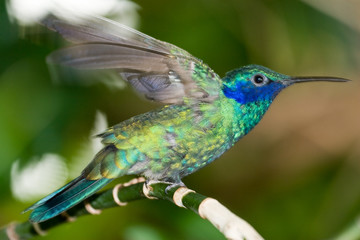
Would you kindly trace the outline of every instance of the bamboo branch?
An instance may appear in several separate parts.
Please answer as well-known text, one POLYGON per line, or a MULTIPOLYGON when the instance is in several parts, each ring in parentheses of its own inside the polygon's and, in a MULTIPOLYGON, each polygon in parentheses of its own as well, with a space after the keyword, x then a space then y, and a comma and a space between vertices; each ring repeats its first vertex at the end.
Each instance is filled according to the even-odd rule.
POLYGON ((185 187, 175 187, 166 192, 165 189, 171 184, 163 183, 156 183, 150 184, 147 188, 142 178, 133 180, 128 183, 118 185, 111 189, 95 194, 81 204, 79 204, 60 215, 41 223, 33 224, 28 221, 21 223, 12 223, 0 229, 0 240, 20 240, 33 238, 33 237, 46 234, 47 231, 54 227, 67 222, 71 222, 80 216, 90 214, 99 214, 102 209, 118 206, 124 206, 128 202, 144 198, 168 200, 180 207, 186 208, 196 213, 201 217, 211 222, 227 239, 238 240, 246 239, 249 240, 258 240, 263 239, 248 223, 234 214, 216 200, 197 193, 185 187))

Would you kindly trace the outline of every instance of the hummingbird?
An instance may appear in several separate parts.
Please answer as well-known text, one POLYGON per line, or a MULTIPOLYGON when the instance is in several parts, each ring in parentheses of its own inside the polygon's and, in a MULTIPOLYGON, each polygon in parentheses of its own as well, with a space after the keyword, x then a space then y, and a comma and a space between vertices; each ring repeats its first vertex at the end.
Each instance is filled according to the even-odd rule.
POLYGON ((80 69, 110 69, 117 72, 118 76, 132 86, 137 93, 152 101, 164 104, 158 109, 135 116, 109 128, 99 135, 104 146, 77 178, 29 207, 25 211, 33 210, 28 220, 34 223, 43 222, 58 215, 89 197, 114 179, 127 175, 137 175, 145 177, 147 182, 156 181, 172 183, 169 187, 184 185, 181 179, 207 165, 218 158, 257 125, 277 95, 284 89, 294 84, 315 81, 344 82, 349 80, 336 77, 293 77, 278 73, 265 67, 257 65, 248 65, 230 71, 222 78, 201 60, 175 45, 158 40, 126 26, 105 18, 92 16, 79 22, 73 22, 48 15, 42 24, 61 35, 67 40, 76 44, 51 53, 48 58, 48 62, 80 69))

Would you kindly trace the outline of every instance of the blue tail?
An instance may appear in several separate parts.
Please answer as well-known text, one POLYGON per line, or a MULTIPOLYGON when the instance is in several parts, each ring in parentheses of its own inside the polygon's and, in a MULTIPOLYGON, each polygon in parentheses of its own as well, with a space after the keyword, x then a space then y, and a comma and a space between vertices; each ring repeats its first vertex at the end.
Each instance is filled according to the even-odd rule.
POLYGON ((80 176, 63 187, 39 201, 24 211, 25 212, 31 210, 33 210, 29 218, 30 221, 36 223, 45 221, 51 218, 56 216, 77 204, 83 200, 89 197, 111 181, 112 179, 103 178, 96 180, 87 180, 84 176, 80 176))

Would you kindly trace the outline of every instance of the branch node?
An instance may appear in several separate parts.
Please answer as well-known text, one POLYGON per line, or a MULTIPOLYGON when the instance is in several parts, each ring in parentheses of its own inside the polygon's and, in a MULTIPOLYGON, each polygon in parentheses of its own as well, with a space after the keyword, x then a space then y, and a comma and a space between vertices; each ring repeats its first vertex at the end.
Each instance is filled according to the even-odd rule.
POLYGON ((118 194, 119 189, 120 189, 126 185, 122 184, 117 184, 113 189, 112 193, 113 197, 115 203, 120 206, 124 206, 127 205, 127 202, 123 202, 119 199, 118 194))
POLYGON ((40 225, 38 224, 40 223, 32 223, 34 229, 36 233, 40 236, 45 236, 47 233, 45 230, 41 229, 40 225))
POLYGON ((195 191, 187 188, 185 187, 181 187, 177 189, 173 195, 173 200, 176 205, 183 208, 187 208, 183 205, 182 200, 187 194, 188 194, 192 192, 195 193, 195 191))
POLYGON ((66 212, 62 212, 61 215, 62 216, 66 219, 67 222, 72 222, 76 221, 77 218, 74 216, 69 215, 69 213, 65 211, 66 212))
POLYGON ((143 186, 143 193, 146 198, 151 199, 158 199, 158 198, 151 196, 150 193, 153 189, 149 184, 144 183, 143 186))
POLYGON ((20 238, 18 234, 16 232, 16 227, 17 223, 15 222, 11 222, 6 228, 6 232, 7 236, 9 239, 10 240, 20 240, 20 238))
POLYGON ((129 181, 125 183, 123 183, 123 186, 126 187, 139 183, 144 182, 147 180, 143 177, 137 177, 139 178, 134 178, 129 181))
POLYGON ((121 183, 116 185, 113 189, 112 192, 113 199, 116 204, 120 206, 124 206, 127 205, 127 202, 123 202, 119 199, 118 194, 119 190, 124 187, 127 187, 138 183, 145 182, 145 178, 143 177, 137 177, 139 178, 134 178, 127 182, 122 184, 121 183))
POLYGON ((86 210, 87 210, 87 212, 93 215, 97 215, 101 214, 102 210, 98 209, 96 209, 92 206, 91 205, 88 201, 84 201, 84 205, 86 210))

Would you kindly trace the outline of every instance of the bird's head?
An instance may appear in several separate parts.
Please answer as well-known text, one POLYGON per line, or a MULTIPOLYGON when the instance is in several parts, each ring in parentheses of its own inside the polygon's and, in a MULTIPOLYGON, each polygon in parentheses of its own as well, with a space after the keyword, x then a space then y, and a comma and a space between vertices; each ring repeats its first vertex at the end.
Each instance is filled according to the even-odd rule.
POLYGON ((343 78, 329 77, 292 77, 278 73, 265 67, 257 65, 249 65, 234 70, 227 73, 223 80, 223 92, 226 97, 234 99, 239 103, 244 104, 251 102, 264 101, 272 101, 282 89, 286 88, 294 83, 314 81, 321 81, 344 82, 349 80, 343 78))

